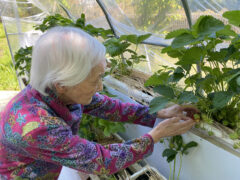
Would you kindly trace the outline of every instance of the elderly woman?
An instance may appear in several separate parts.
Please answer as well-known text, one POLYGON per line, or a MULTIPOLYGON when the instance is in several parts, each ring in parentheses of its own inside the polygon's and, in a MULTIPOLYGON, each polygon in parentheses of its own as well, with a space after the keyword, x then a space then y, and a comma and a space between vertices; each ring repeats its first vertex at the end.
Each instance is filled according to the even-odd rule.
POLYGON ((33 48, 30 84, 9 102, 1 114, 0 127, 0 179, 19 179, 23 178, 32 179, 57 179, 63 165, 90 174, 112 174, 148 156, 153 152, 154 144, 164 137, 176 135, 184 133, 194 125, 194 121, 190 118, 184 115, 182 111, 197 111, 193 108, 187 109, 178 105, 171 106, 152 115, 149 114, 149 107, 137 104, 123 103, 121 101, 96 93, 102 90, 102 79, 106 67, 105 52, 105 47, 97 40, 81 30, 73 27, 57 27, 50 30, 40 37, 33 48), (145 126, 152 127, 157 117, 165 119, 149 132, 138 138, 125 143, 115 144, 111 144, 104 146, 87 140, 82 138, 77 135, 82 113, 85 113, 112 121, 129 122, 145 126))

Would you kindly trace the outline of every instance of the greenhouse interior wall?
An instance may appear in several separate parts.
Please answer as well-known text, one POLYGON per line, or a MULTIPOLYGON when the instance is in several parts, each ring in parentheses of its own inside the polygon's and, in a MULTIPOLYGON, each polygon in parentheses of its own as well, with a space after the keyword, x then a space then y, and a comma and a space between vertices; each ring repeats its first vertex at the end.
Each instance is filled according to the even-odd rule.
MULTIPOLYGON (((173 0, 169 1, 159 0, 76 0, 69 1, 61 0, 40 0, 0 0, 0 13, 2 21, 8 41, 9 47, 12 57, 19 48, 33 45, 42 32, 34 30, 33 26, 40 24, 47 15, 52 15, 58 13, 76 20, 83 13, 86 15, 87 23, 107 29, 112 28, 116 37, 125 34, 141 34, 152 33, 151 37, 143 42, 139 47, 139 51, 147 57, 147 61, 139 64, 134 68, 148 74, 152 74, 158 70, 159 65, 166 65, 174 67, 174 59, 161 54, 161 48, 171 45, 171 40, 165 40, 164 38, 167 32, 181 28, 188 28, 202 15, 211 15, 217 18, 222 19, 221 14, 228 10, 240 10, 240 0, 173 0)), ((209 141, 208 138, 199 136, 191 132, 189 132, 183 135, 185 141, 197 141, 198 147, 190 150, 188 155, 183 158, 183 164, 180 176, 180 180, 240 180, 240 173, 237 167, 240 167, 240 151, 233 152, 216 143, 209 141)), ((146 159, 150 166, 157 168, 165 177, 169 177, 170 169, 166 159, 161 156, 164 149, 163 144, 157 143, 154 149, 154 153, 146 159)), ((145 133, 149 132, 150 128, 143 127, 132 125, 126 125, 126 132, 120 134, 126 139, 130 139, 138 137, 145 133)), ((117 95, 121 99, 126 102, 137 103, 131 99, 127 91, 110 84, 106 78, 106 84, 110 92, 117 95)), ((25 87, 19 79, 21 88, 25 87)), ((178 170, 179 164, 176 165, 178 170)), ((180 163, 178 158, 177 163, 180 163)), ((14 64, 14 57, 12 59, 14 64)))

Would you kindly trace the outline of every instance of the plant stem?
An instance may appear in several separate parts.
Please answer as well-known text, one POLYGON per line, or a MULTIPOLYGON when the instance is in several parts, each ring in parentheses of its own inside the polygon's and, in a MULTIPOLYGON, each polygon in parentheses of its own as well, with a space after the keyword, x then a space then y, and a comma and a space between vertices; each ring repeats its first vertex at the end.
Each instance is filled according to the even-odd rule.
POLYGON ((182 166, 182 153, 180 153, 180 163, 179 172, 178 173, 177 180, 179 180, 179 178, 182 166))
POLYGON ((172 168, 171 163, 169 163, 170 169, 169 180, 171 180, 172 168))
POLYGON ((198 73, 196 67, 195 69, 194 65, 192 65, 193 69, 194 69, 195 73, 198 73))
POLYGON ((175 180, 175 172, 176 162, 176 158, 175 156, 174 162, 173 175, 173 180, 175 180))

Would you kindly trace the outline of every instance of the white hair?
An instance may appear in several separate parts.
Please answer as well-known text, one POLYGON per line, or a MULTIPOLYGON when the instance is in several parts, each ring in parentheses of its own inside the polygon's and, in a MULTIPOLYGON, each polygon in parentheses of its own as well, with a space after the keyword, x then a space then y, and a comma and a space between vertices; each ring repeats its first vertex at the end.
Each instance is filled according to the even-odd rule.
POLYGON ((93 67, 105 60, 105 55, 106 51, 104 45, 96 39, 85 32, 78 28, 72 27, 54 27, 41 36, 36 43, 33 48, 32 58, 32 62, 30 76, 30 85, 44 95, 48 95, 45 93, 46 88, 54 89, 54 84, 58 83, 61 86, 72 86, 76 85, 84 80, 88 75, 93 67))

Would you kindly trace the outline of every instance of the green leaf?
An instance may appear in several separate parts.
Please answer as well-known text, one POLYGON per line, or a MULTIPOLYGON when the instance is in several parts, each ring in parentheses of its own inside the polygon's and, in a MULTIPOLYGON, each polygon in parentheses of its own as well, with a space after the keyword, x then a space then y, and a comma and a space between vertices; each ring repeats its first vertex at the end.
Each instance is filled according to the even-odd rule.
POLYGON ((169 99, 165 97, 159 96, 161 97, 157 97, 153 99, 150 103, 150 109, 149 113, 152 114, 159 111, 160 110, 164 108, 165 108, 169 101, 169 99))
POLYGON ((240 75, 236 80, 238 86, 240 86, 240 75))
POLYGON ((236 10, 232 11, 228 11, 224 13, 223 12, 223 17, 227 19, 228 19, 229 23, 239 27, 240 23, 240 12, 239 10, 236 10))
POLYGON ((104 132, 103 132, 106 137, 109 137, 111 135, 109 127, 105 127, 104 130, 104 132))
POLYGON ((126 63, 129 65, 127 66, 132 66, 132 62, 128 60, 126 60, 126 63))
POLYGON ((175 95, 173 89, 171 87, 164 85, 160 85, 152 89, 154 90, 154 91, 161 95, 171 99, 174 99, 175 95))
POLYGON ((212 33, 216 33, 217 31, 222 30, 224 29, 224 25, 223 22, 211 16, 205 16, 207 17, 203 18, 199 25, 198 29, 198 33, 202 36, 203 35, 211 35, 212 33))
POLYGON ((185 84, 186 84, 190 86, 193 86, 200 77, 200 74, 196 74, 191 76, 187 78, 186 77, 185 84))
POLYGON ((137 44, 137 39, 138 39, 137 35, 133 34, 129 34, 131 35, 121 35, 119 39, 120 41, 125 40, 135 44, 137 44))
POLYGON ((182 57, 184 53, 186 50, 185 48, 174 49, 170 46, 163 48, 161 52, 162 54, 167 53, 168 55, 169 56, 173 58, 178 58, 182 57))
POLYGON ((225 57, 226 57, 227 53, 228 53, 227 49, 221 49, 220 52, 215 51, 217 52, 208 52, 208 56, 209 56, 207 60, 208 61, 214 61, 223 62, 225 57))
POLYGON ((157 86, 162 84, 166 84, 169 77, 169 73, 165 72, 164 72, 160 74, 158 74, 156 73, 149 78, 144 84, 144 86, 157 86))
POLYGON ((194 37, 198 37, 198 29, 199 25, 202 21, 203 18, 204 20, 205 16, 200 16, 192 27, 192 34, 194 37))
POLYGON ((193 27, 193 34, 197 34, 199 36, 209 36, 218 31, 224 29, 224 25, 223 22, 217 19, 212 16, 201 16, 198 21, 197 21, 193 27))
POLYGON ((177 155, 177 151, 176 151, 172 149, 165 149, 162 154, 163 157, 167 157, 167 161, 168 163, 175 159, 176 155, 177 155))
POLYGON ((188 143, 187 143, 184 147, 182 151, 182 153, 186 153, 186 152, 189 148, 196 147, 198 144, 196 142, 192 141, 188 143))
POLYGON ((173 137, 173 142, 177 144, 178 148, 177 146, 177 151, 178 151, 182 148, 183 144, 183 139, 181 135, 178 135, 173 137))
POLYGON ((120 36, 119 40, 121 41, 124 40, 128 41, 134 44, 138 44, 147 39, 152 35, 150 34, 146 34, 138 36, 134 34, 130 34, 132 35, 124 35, 120 36))
POLYGON ((187 50, 186 51, 184 55, 181 60, 176 63, 178 65, 190 65, 195 64, 201 60, 202 58, 203 55, 204 57, 204 53, 201 47, 193 47, 187 50))
POLYGON ((149 34, 146 34, 138 36, 137 40, 137 44, 138 44, 147 39, 152 35, 148 33, 149 34))
POLYGON ((122 54, 127 48, 128 47, 130 46, 130 43, 125 42, 121 42, 117 39, 116 38, 112 38, 110 39, 105 42, 104 43, 105 46, 107 50, 107 54, 108 52, 110 56, 114 57, 122 54))
POLYGON ((235 132, 230 134, 229 133, 229 137, 233 140, 240 138, 239 137, 239 135, 235 132))
POLYGON ((172 48, 180 48, 185 46, 188 45, 195 43, 199 43, 202 39, 203 40, 205 39, 202 37, 195 38, 192 34, 184 33, 174 39, 171 44, 172 48))
POLYGON ((179 67, 177 67, 174 71, 174 73, 170 76, 169 81, 170 82, 178 82, 179 81, 185 76, 183 68, 179 67))
POLYGON ((230 74, 225 78, 227 82, 229 82, 236 78, 236 77, 240 75, 240 71, 236 71, 236 69, 227 73, 230 74))
POLYGON ((211 39, 208 43, 206 47, 207 50, 211 51, 213 51, 211 50, 215 48, 217 44, 219 44, 223 42, 223 40, 217 39, 211 39))
POLYGON ((224 27, 225 28, 219 31, 216 32, 218 33, 216 33, 218 37, 221 36, 235 36, 233 37, 237 36, 237 33, 236 32, 232 30, 230 25, 227 25, 224 27))
POLYGON ((198 98, 195 96, 193 92, 189 91, 185 91, 181 93, 178 99, 178 103, 182 104, 185 103, 189 103, 189 102, 193 103, 197 103, 198 102, 198 98))
MULTIPOLYGON (((207 93, 213 92, 212 91, 213 87, 216 83, 216 76, 209 74, 204 78, 201 78, 196 80, 196 87, 203 90, 207 93)), ((211 72, 213 74, 214 74, 212 70, 211 72)))
POLYGON ((220 109, 227 105, 227 104, 231 99, 234 94, 232 92, 226 91, 220 91, 222 92, 217 92, 213 93, 213 104, 214 108, 219 109, 220 109))
POLYGON ((182 33, 186 33, 190 34, 192 32, 188 29, 177 29, 179 30, 175 30, 171 32, 170 32, 166 35, 165 39, 169 39, 177 37, 180 35, 184 34, 182 33))

